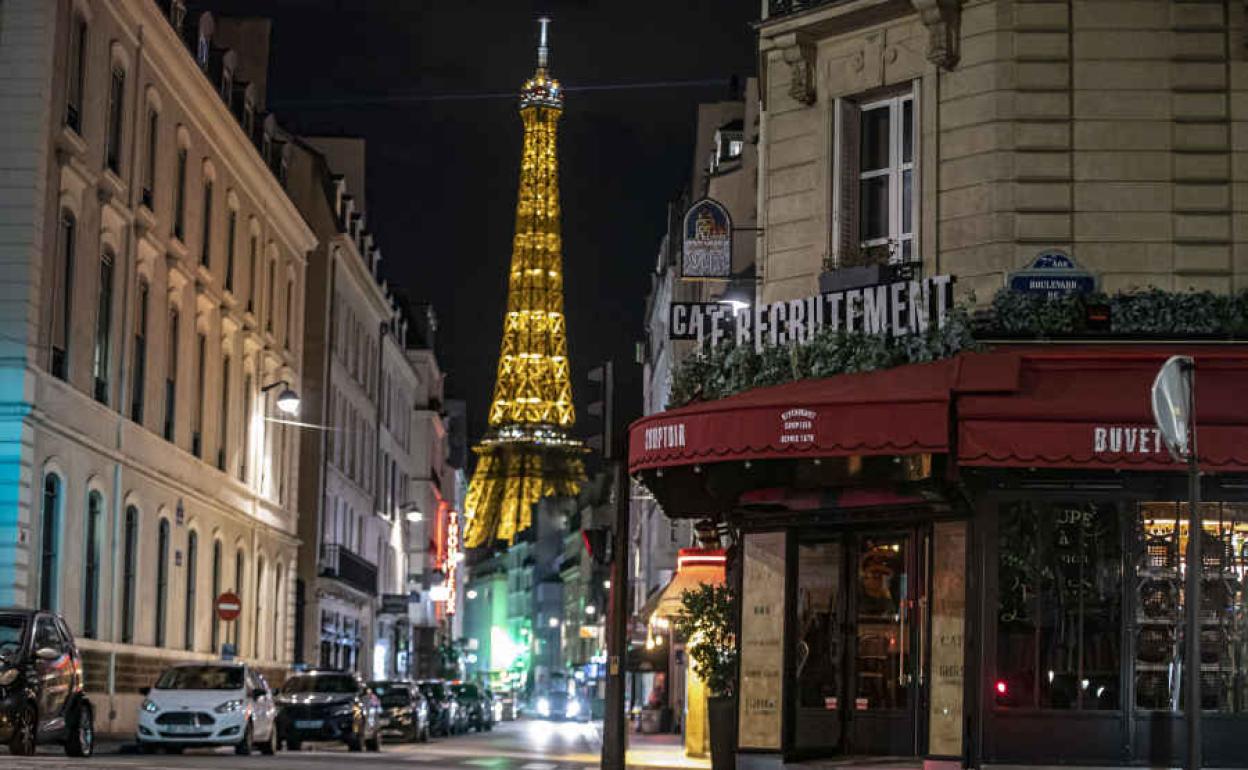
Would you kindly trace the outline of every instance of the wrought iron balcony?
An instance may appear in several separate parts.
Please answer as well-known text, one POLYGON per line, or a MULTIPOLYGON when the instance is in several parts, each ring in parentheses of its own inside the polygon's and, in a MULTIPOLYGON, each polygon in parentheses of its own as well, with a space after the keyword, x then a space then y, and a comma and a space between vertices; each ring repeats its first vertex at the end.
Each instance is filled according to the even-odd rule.
POLYGON ((779 17, 802 12, 818 6, 828 5, 836 2, 840 2, 844 0, 769 0, 768 7, 768 19, 774 19, 779 17))
POLYGON ((377 566, 343 546, 336 544, 327 544, 322 546, 319 572, 321 576, 333 578, 370 595, 377 596, 377 566))

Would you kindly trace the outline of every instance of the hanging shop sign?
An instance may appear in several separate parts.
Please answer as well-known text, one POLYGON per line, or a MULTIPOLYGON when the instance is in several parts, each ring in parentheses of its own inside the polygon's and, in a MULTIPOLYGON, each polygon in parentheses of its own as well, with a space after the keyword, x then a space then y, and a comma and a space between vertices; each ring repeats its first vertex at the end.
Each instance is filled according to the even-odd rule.
POLYGON ((1070 255, 1060 250, 1046 250, 1039 253, 1026 268, 1011 274, 1009 278, 1009 286, 1012 291, 1031 294, 1043 294, 1050 298, 1071 294, 1089 294, 1096 290, 1096 279, 1094 275, 1080 267, 1070 255))
POLYGON ((705 198, 696 202, 689 208, 684 217, 681 268, 681 277, 688 279, 726 279, 731 277, 732 253, 732 222, 730 214, 723 205, 713 199, 705 198))
POLYGON ((943 327, 953 306, 954 277, 947 275, 895 281, 737 309, 726 303, 672 303, 669 312, 669 338, 673 340, 697 340, 700 346, 709 343, 713 348, 726 341, 734 345, 751 344, 761 353, 763 347, 808 342, 823 328, 898 337, 925 332, 933 325, 943 327))

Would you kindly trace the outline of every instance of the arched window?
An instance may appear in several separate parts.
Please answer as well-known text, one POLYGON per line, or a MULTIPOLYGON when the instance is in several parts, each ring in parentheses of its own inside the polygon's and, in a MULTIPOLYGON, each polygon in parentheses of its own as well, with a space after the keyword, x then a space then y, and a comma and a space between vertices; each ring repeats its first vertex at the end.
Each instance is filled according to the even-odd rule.
POLYGON ((68 82, 65 124, 81 135, 82 111, 86 79, 85 72, 88 27, 86 21, 80 16, 75 16, 74 24, 70 32, 67 73, 68 82))
POLYGON ((41 516, 40 537, 41 554, 39 608, 46 610, 55 610, 57 597, 59 519, 62 495, 62 484, 60 476, 54 473, 45 475, 41 516))
POLYGON ((175 439, 176 413, 176 395, 177 375, 179 367, 179 347, 180 325, 179 311, 175 306, 169 309, 167 367, 165 381, 165 393, 164 438, 172 443, 175 439))
POLYGON ((211 650, 214 654, 219 652, 220 638, 220 622, 215 611, 215 602, 221 591, 222 548, 220 540, 214 540, 213 544, 212 559, 212 601, 214 605, 211 621, 211 650))
POLYGON ((263 592, 265 563, 264 559, 261 555, 257 561, 255 588, 255 612, 253 626, 253 657, 259 659, 261 651, 262 607, 261 608, 263 592))
POLYGON ((98 638, 98 614, 101 559, 100 535, 102 528, 104 497, 97 491, 92 490, 88 495, 85 528, 85 546, 83 618, 82 633, 85 638, 98 638))
POLYGON ((211 264, 213 193, 213 182, 211 178, 204 181, 203 192, 203 214, 201 244, 201 264, 206 267, 211 264))
POLYGON ((218 451, 218 469, 228 472, 229 442, 230 410, 231 364, 229 355, 223 357, 222 366, 220 420, 220 437, 218 451))
POLYGON ((109 94, 105 158, 106 156, 106 168, 119 176, 121 172, 121 164, 125 110, 124 106, 126 73, 122 67, 114 65, 111 75, 109 94))
POLYGON ((232 293, 234 289, 234 280, 237 225, 238 214, 236 210, 231 208, 229 212, 227 223, 226 261, 225 284, 225 289, 232 293))
POLYGON ((282 570, 280 563, 275 570, 275 584, 273 594, 275 598, 276 606, 274 613, 275 622, 272 637, 272 659, 276 661, 281 659, 281 653, 284 648, 282 637, 284 632, 284 612, 285 604, 282 593, 283 589, 282 570))
POLYGON ((101 255, 99 270, 99 281, 97 305, 95 343, 93 361, 94 396, 97 401, 107 404, 109 400, 109 375, 111 351, 111 319, 115 258, 111 250, 105 249, 101 255))
POLYGON ((62 211, 58 231, 58 247, 52 274, 50 357, 50 370, 53 376, 66 380, 68 375, 68 347, 71 339, 72 297, 76 227, 76 219, 70 211, 62 211))
POLYGON ((184 146, 179 146, 177 152, 174 209, 174 236, 185 244, 186 240, 185 233, 186 191, 188 166, 188 149, 184 146))
POLYGON ((136 309, 134 347, 134 357, 131 409, 131 420, 142 425, 144 414, 144 404, 148 326, 148 311, 150 288, 147 278, 140 276, 136 297, 136 309))
POLYGON ((155 637, 154 642, 155 646, 160 647, 165 646, 167 633, 167 608, 169 561, 169 524, 167 519, 162 518, 158 527, 156 577, 155 637))
MULTIPOLYGON (((244 552, 240 549, 236 552, 235 565, 235 592, 241 599, 244 595, 245 559, 244 552)), ((240 615, 233 623, 233 642, 236 652, 240 652, 242 615, 240 615)))
POLYGON ((124 644, 132 642, 134 637, 134 608, 137 564, 137 541, 139 521, 139 513, 137 508, 132 505, 126 508, 124 527, 122 607, 121 640, 124 644))
POLYGON ((197 596, 196 592, 197 582, 197 569, 198 537, 196 532, 192 530, 188 535, 186 559, 186 582, 185 599, 184 634, 185 650, 195 650, 195 633, 197 596))

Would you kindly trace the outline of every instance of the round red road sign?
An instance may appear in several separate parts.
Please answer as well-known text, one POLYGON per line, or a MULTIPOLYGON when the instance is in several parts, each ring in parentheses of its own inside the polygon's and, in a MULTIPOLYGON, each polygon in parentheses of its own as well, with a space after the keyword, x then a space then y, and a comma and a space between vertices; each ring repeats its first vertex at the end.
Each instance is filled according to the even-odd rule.
POLYGON ((231 592, 224 592, 217 597, 215 604, 216 613, 220 620, 225 621, 233 621, 238 617, 241 611, 241 601, 235 593, 231 592))

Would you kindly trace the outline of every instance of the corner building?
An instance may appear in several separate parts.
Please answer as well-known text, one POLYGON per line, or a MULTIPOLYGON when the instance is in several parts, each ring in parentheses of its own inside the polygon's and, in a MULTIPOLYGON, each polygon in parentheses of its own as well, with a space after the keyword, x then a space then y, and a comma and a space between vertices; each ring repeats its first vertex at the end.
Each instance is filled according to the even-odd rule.
POLYGON ((1240 302, 1248 281, 1244 131, 1245 9, 1238 2, 918 0, 910 2, 765 0, 761 5, 757 290, 750 320, 765 322, 771 345, 809 342, 809 311, 793 301, 828 294, 859 332, 888 331, 900 282, 954 279, 956 299, 989 314, 998 331, 976 336, 983 349, 875 371, 797 380, 676 407, 641 419, 631 430, 630 470, 671 517, 718 519, 736 533, 728 574, 740 598, 737 763, 749 769, 812 757, 906 756, 937 766, 1006 764, 1179 765, 1186 753, 1183 577, 1187 574, 1187 475, 1158 442, 1148 398, 1153 378, 1169 355, 1195 360, 1202 527, 1200 681, 1204 763, 1217 767, 1248 763, 1248 651, 1244 646, 1248 421, 1236 403, 1248 382, 1248 347, 1233 322, 1212 322, 1216 302, 1240 302), (1073 330, 1037 332, 1011 311, 1042 299, 1053 308, 1092 288, 1073 330), (1209 331, 1166 318, 1133 322, 1126 308, 1146 315, 1194 302, 1209 331), (1163 303, 1146 311, 1141 296, 1163 303))
POLYGON ((143 687, 171 662, 219 657, 227 644, 278 681, 291 659, 297 520, 295 443, 271 422, 275 381, 299 391, 304 260, 315 239, 285 193, 285 137, 262 104, 267 51, 244 57, 234 40, 267 41, 267 25, 188 13, 182 1, 29 0, 0 6, 0 101, 6 115, 1 157, 0 255, 6 277, 0 341, 6 407, 0 422, 6 460, 0 485, 0 605, 48 607, 64 615, 84 651, 86 687, 96 705, 97 731, 132 731, 143 687), (241 597, 242 616, 230 624, 214 620, 214 597, 228 589, 241 597))

